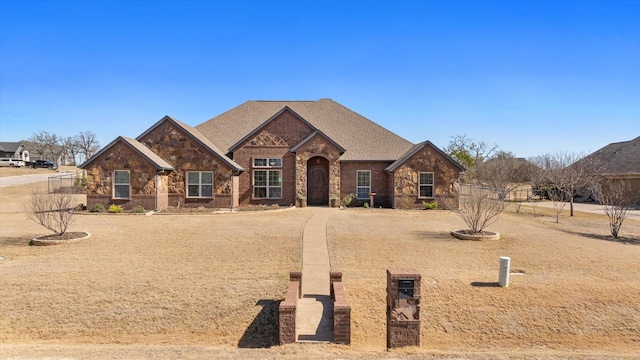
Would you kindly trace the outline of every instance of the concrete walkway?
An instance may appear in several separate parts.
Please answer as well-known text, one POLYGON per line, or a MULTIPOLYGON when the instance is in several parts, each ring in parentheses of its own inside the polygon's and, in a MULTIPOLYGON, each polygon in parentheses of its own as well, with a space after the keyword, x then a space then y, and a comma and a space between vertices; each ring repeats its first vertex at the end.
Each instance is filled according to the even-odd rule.
POLYGON ((336 209, 321 207, 311 207, 314 214, 306 223, 303 234, 303 242, 302 298, 297 301, 296 324, 297 341, 306 342, 333 342, 333 303, 330 297, 330 264, 326 234, 327 221, 336 209))

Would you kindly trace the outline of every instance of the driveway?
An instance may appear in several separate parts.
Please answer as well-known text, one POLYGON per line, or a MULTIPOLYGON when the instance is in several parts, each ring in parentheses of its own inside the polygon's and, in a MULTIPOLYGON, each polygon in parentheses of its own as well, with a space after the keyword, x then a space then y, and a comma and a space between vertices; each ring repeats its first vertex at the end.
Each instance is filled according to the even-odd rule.
POLYGON ((54 176, 59 176, 59 173, 54 173, 50 174, 31 174, 15 176, 3 177, 0 178, 0 188, 10 186, 28 184, 42 181, 46 181, 49 177, 54 176))

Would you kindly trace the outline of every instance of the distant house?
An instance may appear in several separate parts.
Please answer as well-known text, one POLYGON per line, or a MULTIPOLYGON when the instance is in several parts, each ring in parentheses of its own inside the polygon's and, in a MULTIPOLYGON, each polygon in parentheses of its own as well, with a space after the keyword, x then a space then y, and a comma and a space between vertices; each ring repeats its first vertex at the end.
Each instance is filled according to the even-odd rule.
POLYGON ((25 150, 25 148, 22 143, 18 142, 0 142, 0 158, 7 158, 20 159, 24 161, 29 161, 30 159, 29 152, 25 150))
POLYGON ((361 203, 373 197, 375 206, 395 207, 401 203, 418 207, 425 201, 436 201, 441 196, 452 196, 453 185, 464 168, 429 141, 413 144, 366 118, 330 99, 321 99, 317 101, 249 101, 193 128, 167 115, 135 139, 119 137, 106 146, 80 166, 88 171, 87 206, 97 203, 121 205, 127 209, 139 204, 148 209, 164 209, 168 207, 229 207, 259 205, 291 205, 303 198, 308 205, 328 205, 331 199, 340 199, 352 193, 361 203))
MULTIPOLYGON (((599 160, 603 164, 604 168, 602 175, 607 176, 615 180, 619 180, 630 181, 632 189, 636 194, 640 194, 640 135, 634 139, 627 141, 612 143, 594 152, 586 157, 599 160)), ((640 205, 640 198, 636 198, 636 203, 640 205)))

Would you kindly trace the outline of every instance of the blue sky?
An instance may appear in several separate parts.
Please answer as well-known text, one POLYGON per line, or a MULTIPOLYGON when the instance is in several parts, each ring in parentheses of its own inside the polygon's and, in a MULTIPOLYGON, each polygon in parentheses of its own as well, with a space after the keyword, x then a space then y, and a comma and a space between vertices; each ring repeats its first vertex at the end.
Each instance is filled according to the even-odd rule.
POLYGON ((196 1, 29 1, 0 0, 0 141, 19 141, 42 129, 65 137, 92 130, 104 146, 119 135, 136 137, 166 114, 194 126, 248 100, 315 100, 329 97, 413 142, 428 140, 444 148, 452 135, 464 135, 525 157, 560 151, 588 153, 612 142, 631 140, 640 134, 640 1, 196 1))

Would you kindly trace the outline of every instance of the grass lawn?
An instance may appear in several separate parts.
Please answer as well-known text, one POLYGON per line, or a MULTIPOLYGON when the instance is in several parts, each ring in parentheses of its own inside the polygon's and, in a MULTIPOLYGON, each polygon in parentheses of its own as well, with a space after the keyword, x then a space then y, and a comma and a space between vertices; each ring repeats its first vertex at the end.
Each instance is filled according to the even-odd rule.
POLYGON ((622 227, 622 241, 611 241, 605 216, 580 213, 574 218, 564 217, 556 225, 547 210, 537 209, 543 216, 507 211, 490 229, 502 233, 502 240, 477 242, 456 240, 447 233, 464 227, 458 215, 445 211, 404 211, 373 209, 334 210, 327 229, 332 270, 342 271, 348 299, 352 307, 352 346, 295 344, 277 347, 277 306, 286 291, 289 271, 301 269, 301 231, 313 212, 312 208, 227 214, 158 215, 102 214, 77 215, 69 231, 88 231, 91 238, 64 246, 28 247, 30 238, 47 233, 10 202, 23 200, 27 186, 0 189, 0 255, 7 259, 0 261, 0 353, 4 356, 68 356, 80 358, 345 358, 528 358, 600 358, 633 357, 640 353, 640 221, 627 220, 622 227), (422 274, 421 347, 385 352, 386 268, 410 268, 422 274), (497 288, 499 256, 511 256, 511 269, 525 274, 512 277, 510 288, 497 288))

